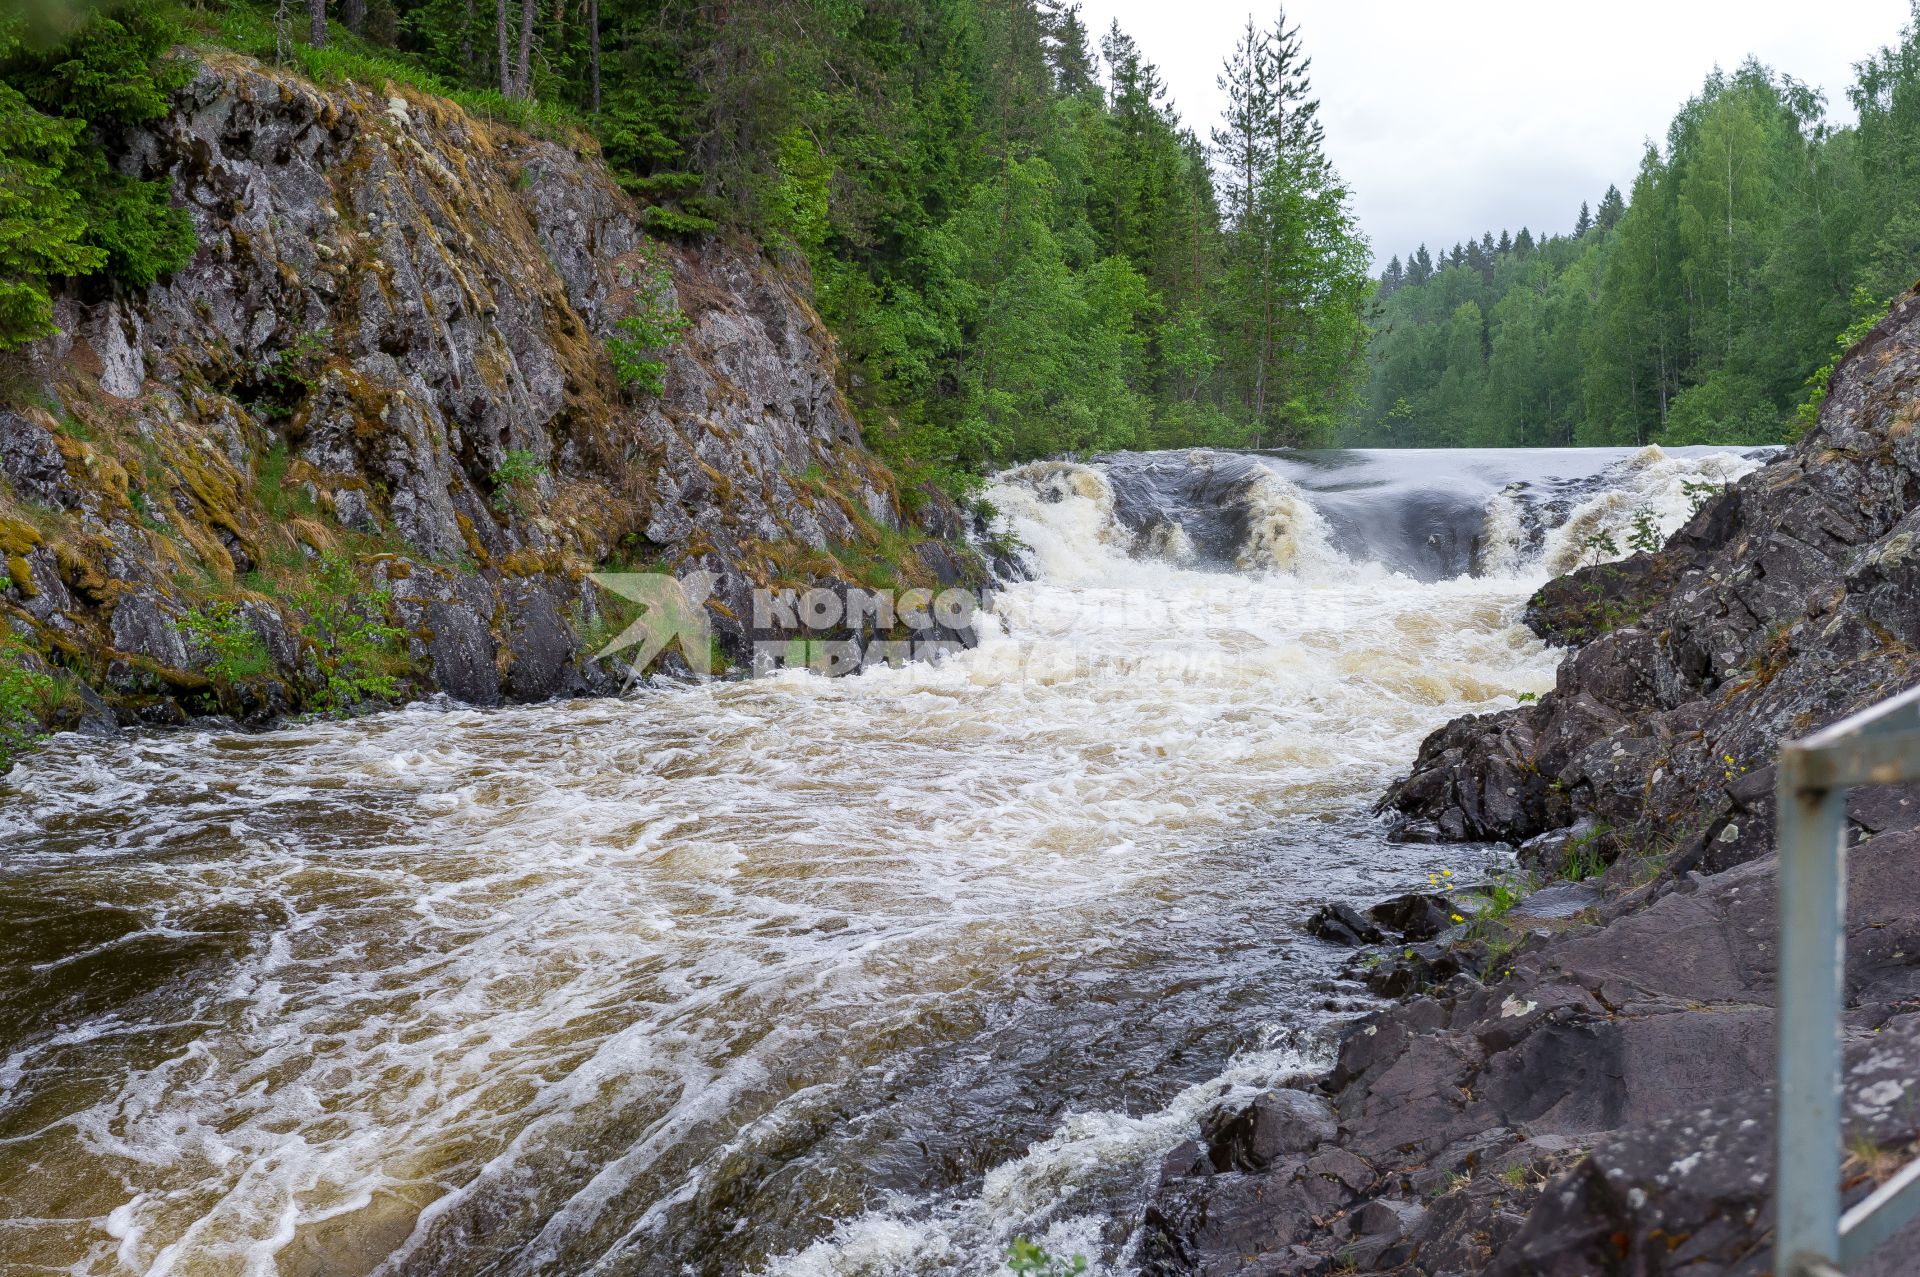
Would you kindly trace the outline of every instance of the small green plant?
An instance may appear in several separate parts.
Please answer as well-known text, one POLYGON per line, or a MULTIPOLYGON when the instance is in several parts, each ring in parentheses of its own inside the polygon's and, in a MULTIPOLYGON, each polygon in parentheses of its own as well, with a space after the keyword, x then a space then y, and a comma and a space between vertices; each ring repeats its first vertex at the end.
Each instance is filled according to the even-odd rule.
POLYGON ((547 473, 547 468, 530 450, 517 449, 506 452, 499 467, 491 475, 494 491, 491 501, 494 508, 503 513, 518 507, 517 491, 547 473))
POLYGON ((1643 507, 1635 510, 1627 538, 1628 547, 1636 551, 1654 553, 1659 551, 1663 544, 1656 517, 1651 509, 1643 507))
POLYGON ((641 266, 623 265, 618 272, 622 284, 629 290, 628 313, 613 325, 618 335, 607 339, 607 351, 617 378, 622 384, 656 396, 664 392, 666 365, 662 356, 691 324, 680 310, 676 300, 671 272, 664 266, 647 263, 641 266))
POLYGON ((1505 917, 1520 901, 1524 894, 1525 884, 1511 883, 1504 878, 1496 877, 1489 890, 1485 893, 1486 903, 1479 912, 1478 920, 1489 923, 1496 922, 1505 917))
POLYGON ((401 692, 393 670, 403 656, 404 631, 387 623, 384 612, 391 597, 387 590, 364 588, 351 561, 342 555, 326 555, 312 581, 295 598, 305 616, 299 633, 312 649, 325 682, 313 700, 320 710, 341 711, 366 701, 395 699, 401 692))
POLYGON ((1521 704, 1536 703, 1539 698, 1539 694, 1531 691, 1516 693, 1516 701, 1521 704))
POLYGON ((1708 501, 1726 489, 1725 485, 1711 481, 1697 480, 1682 480, 1682 492, 1688 497, 1690 515, 1698 514, 1708 501))
POLYGON ((1618 544, 1609 531, 1602 529, 1587 535, 1581 542, 1583 556, 1587 558, 1588 566, 1596 566, 1602 561, 1619 557, 1620 553, 1618 544))
POLYGON ((1017 1274, 1032 1274, 1036 1277, 1078 1277, 1088 1271, 1088 1261, 1084 1255, 1076 1254, 1069 1260, 1051 1255, 1039 1245, 1024 1238, 1017 1237, 1012 1241, 1007 1254, 1006 1263, 1009 1270, 1017 1274))
POLYGON ((31 747, 41 739, 41 715, 59 690, 59 681, 53 676, 32 667, 27 663, 29 650, 14 638, 0 638, 0 775, 7 771, 18 754, 31 747))
POLYGON ((285 442, 276 442, 260 460, 254 484, 254 496, 261 506, 277 519, 283 519, 291 515, 311 516, 318 509, 308 486, 303 483, 289 485, 286 481, 291 462, 290 450, 285 442))
POLYGON ((273 669, 272 659, 257 629, 241 607, 231 602, 214 602, 189 611, 180 618, 180 626, 196 643, 209 651, 208 675, 218 682, 229 684, 268 673, 273 669))
POLYGON ((252 389, 246 405, 258 416, 273 418, 289 416, 318 382, 332 338, 331 328, 321 328, 301 333, 287 345, 255 361, 247 368, 244 380, 252 389))

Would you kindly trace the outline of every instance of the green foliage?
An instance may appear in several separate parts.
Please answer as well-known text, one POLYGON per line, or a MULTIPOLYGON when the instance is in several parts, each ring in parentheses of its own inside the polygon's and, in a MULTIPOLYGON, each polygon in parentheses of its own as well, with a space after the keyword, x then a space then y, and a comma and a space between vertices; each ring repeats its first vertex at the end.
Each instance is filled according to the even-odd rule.
POLYGON ((171 206, 166 182, 137 180, 112 171, 101 143, 165 112, 169 95, 191 75, 189 64, 167 55, 178 33, 157 5, 122 3, 95 8, 76 26, 59 32, 29 31, 18 14, 0 20, 0 350, 53 333, 50 293, 56 279, 100 273, 134 287, 144 287, 186 263, 195 245, 186 213, 171 206))
POLYGON ((1639 508, 1633 514, 1627 539, 1628 546, 1631 550, 1650 553, 1658 552, 1664 545, 1653 510, 1639 508))
POLYGON ((1076 1277, 1087 1272, 1089 1264, 1084 1255, 1076 1254, 1069 1260, 1053 1256, 1037 1244, 1023 1238, 1015 1238, 1009 1248, 1006 1259, 1007 1270, 1017 1274, 1032 1274, 1036 1277, 1076 1277))
POLYGON ((363 703, 396 699, 402 691, 396 672, 404 660, 404 632, 386 621, 389 591, 364 586, 351 560, 338 554, 324 557, 314 574, 296 593, 293 600, 303 615, 298 631, 316 658, 323 682, 312 701, 322 711, 344 711, 363 703))
POLYGON ((666 266, 649 262, 639 266, 623 266, 620 271, 621 281, 628 291, 627 312, 613 325, 619 335, 606 340, 609 358, 619 382, 649 395, 660 395, 665 389, 666 364, 662 356, 691 325, 679 308, 675 295, 672 274, 666 266))
POLYGON ((1601 826, 1569 838, 1565 847, 1560 872, 1562 878, 1577 882, 1596 877, 1605 872, 1609 864, 1602 853, 1602 843, 1609 830, 1606 826, 1601 826))
POLYGON ((1682 480, 1682 491, 1689 501, 1689 514, 1698 514, 1707 502, 1724 490, 1724 486, 1715 482, 1703 480, 1682 480))
POLYGON ((516 449, 505 452, 500 466, 490 475, 494 490, 491 500, 495 509, 503 512, 515 508, 516 490, 535 481, 547 473, 547 468, 532 451, 516 449))
POLYGON ((87 220, 84 203, 65 175, 75 163, 85 122, 49 116, 35 110, 15 88, 0 80, 0 349, 10 348, 54 332, 48 279, 88 273, 106 264, 106 250, 86 242, 87 220))
POLYGON ((261 636, 243 608, 231 602, 211 602, 189 611, 180 618, 180 626, 192 640, 211 654, 207 667, 208 675, 220 683, 228 684, 270 673, 274 665, 261 636))
POLYGON ((59 679, 30 665, 30 651, 16 637, 0 637, 0 775, 7 771, 18 754, 36 744, 41 737, 40 721, 46 709, 59 693, 59 679))
MULTIPOLYGON (((317 383, 333 336, 331 329, 321 328, 300 333, 287 345, 262 357, 244 371, 241 397, 257 415, 272 418, 290 416, 317 383)), ((284 474, 284 454, 280 470, 284 474)))
POLYGON ((1807 392, 1787 426, 1785 437, 1788 442, 1796 441, 1817 424, 1818 414, 1825 402, 1832 374, 1846 354, 1866 336, 1890 310, 1892 302, 1876 303, 1865 287, 1856 285, 1850 302, 1857 318, 1835 338, 1833 355, 1805 381, 1807 392))
POLYGON ((1583 555, 1588 561, 1589 565, 1596 565, 1601 562, 1619 557, 1621 552, 1617 542, 1608 530, 1603 529, 1589 534, 1582 539, 1581 544, 1583 555))
POLYGON ((1849 96, 1860 118, 1856 126, 1834 128, 1817 93, 1752 61, 1729 73, 1715 71, 1676 116, 1662 146, 1648 148, 1627 198, 1611 187, 1588 226, 1567 236, 1486 235, 1434 256, 1425 246, 1389 261, 1381 276, 1382 313, 1363 405, 1349 418, 1346 437, 1355 442, 1492 445, 1767 443, 1799 437, 1814 422, 1839 350, 1851 348, 1885 309, 1878 301, 1908 287, 1920 270, 1920 104, 1920 34, 1909 27, 1899 43, 1858 64, 1849 96), (1468 303, 1480 309, 1477 324, 1460 318, 1468 303))

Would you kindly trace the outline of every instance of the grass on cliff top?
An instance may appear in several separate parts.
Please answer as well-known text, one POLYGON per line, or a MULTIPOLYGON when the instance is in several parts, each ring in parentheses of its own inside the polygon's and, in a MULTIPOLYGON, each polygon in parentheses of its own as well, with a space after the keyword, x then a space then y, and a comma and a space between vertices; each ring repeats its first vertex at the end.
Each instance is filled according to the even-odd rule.
MULTIPOLYGON (((567 145, 577 151, 595 151, 599 147, 586 121, 570 108, 551 102, 510 100, 496 90, 473 90, 454 85, 390 49, 378 48, 336 23, 329 25, 329 48, 313 49, 297 33, 288 46, 288 65, 318 84, 333 86, 351 82, 379 89, 390 82, 453 101, 472 115, 567 145)), ((243 53, 270 65, 276 64, 278 44, 270 9, 235 0, 220 10, 183 10, 182 24, 212 47, 243 53)), ((304 30, 305 16, 301 14, 296 31, 304 30)))

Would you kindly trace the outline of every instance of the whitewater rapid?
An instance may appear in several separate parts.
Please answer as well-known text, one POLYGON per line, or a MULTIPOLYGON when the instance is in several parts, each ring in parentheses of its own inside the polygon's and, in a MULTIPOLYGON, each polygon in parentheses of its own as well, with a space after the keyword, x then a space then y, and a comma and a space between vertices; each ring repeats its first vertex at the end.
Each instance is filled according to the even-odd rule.
MULTIPOLYGON (((1316 1063, 1328 1023, 1367 1004, 1298 922, 1322 899, 1366 899, 1501 862, 1498 849, 1390 845, 1367 807, 1435 725, 1549 689, 1556 657, 1514 621, 1544 573, 1554 531, 1515 514, 1512 553, 1485 572, 1425 581, 1355 555, 1309 489, 1275 465, 1239 485, 1232 564, 1206 564, 1208 528, 1171 517, 1144 532, 1123 522, 1125 466, 1055 462, 1003 474, 988 492, 1036 576, 1000 591, 979 648, 935 663, 829 681, 805 673, 483 713, 445 703, 250 736, 206 731, 53 742, 0 783, 0 1267, 94 1274, 991 1274, 1015 1234, 1090 1256, 1096 1273, 1130 1272, 1134 1221, 1158 1161, 1225 1092, 1262 1087, 1316 1063)), ((1679 461, 1588 521, 1582 539, 1656 500, 1663 525, 1685 517, 1687 484, 1738 465, 1679 461)), ((1605 494, 1642 481, 1616 476, 1571 504, 1563 527, 1605 494)))

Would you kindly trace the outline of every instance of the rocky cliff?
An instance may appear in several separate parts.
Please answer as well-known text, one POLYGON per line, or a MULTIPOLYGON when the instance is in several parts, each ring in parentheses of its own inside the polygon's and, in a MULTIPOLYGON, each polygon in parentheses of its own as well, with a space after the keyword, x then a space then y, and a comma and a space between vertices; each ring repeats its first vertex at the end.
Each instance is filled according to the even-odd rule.
POLYGON ((70 291, 56 308, 63 333, 13 360, 0 413, 0 634, 18 708, 54 725, 165 722, 216 712, 259 721, 287 711, 439 692, 481 704, 608 688, 616 679, 585 655, 616 619, 586 573, 601 566, 714 572, 711 621, 736 657, 750 628, 749 594, 756 584, 944 584, 978 576, 954 505, 933 491, 907 488, 867 450, 839 382, 832 342, 797 281, 746 244, 653 242, 588 145, 527 137, 400 86, 319 85, 236 56, 209 54, 166 118, 132 139, 116 161, 127 171, 170 178, 200 242, 188 267, 139 296, 70 291), (622 384, 606 344, 658 279, 687 326, 668 349, 659 393, 622 384))
MULTIPOLYGON (((1550 884, 1496 921, 1484 916, 1423 944, 1415 934, 1374 956, 1375 970, 1447 979, 1352 1027, 1330 1072, 1213 1120, 1204 1139, 1171 1158, 1149 1217, 1143 1253, 1156 1273, 1490 1272, 1514 1276, 1766 1272, 1769 1253, 1775 917, 1772 759, 1779 745, 1915 683, 1920 665, 1920 294, 1908 294, 1838 368, 1816 429, 1782 457, 1706 503, 1661 552, 1561 577, 1535 596, 1527 617, 1542 635, 1572 645, 1551 695, 1506 713, 1460 719, 1435 732, 1383 805, 1407 838, 1507 840, 1540 884, 1563 874, 1589 882, 1550 884)), ((1920 1149, 1914 1114, 1920 1056, 1920 786, 1863 789, 1853 794, 1846 1022, 1850 1045, 1847 1193, 1858 1199, 1920 1149)), ((1856 1271, 1909 1272, 1917 1226, 1856 1271)))

